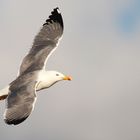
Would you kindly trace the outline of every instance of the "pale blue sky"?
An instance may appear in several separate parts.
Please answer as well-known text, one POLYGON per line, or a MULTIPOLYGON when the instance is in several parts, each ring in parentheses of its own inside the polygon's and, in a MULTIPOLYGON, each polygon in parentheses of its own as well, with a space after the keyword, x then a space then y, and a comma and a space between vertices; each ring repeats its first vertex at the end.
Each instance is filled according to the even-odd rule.
POLYGON ((129 4, 121 9, 118 13, 119 13, 118 16, 118 23, 120 27, 121 30, 127 33, 126 34, 126 35, 129 34, 133 33, 131 32, 136 32, 137 28, 139 28, 140 20, 140 2, 139 0, 135 0, 133 1, 129 4))

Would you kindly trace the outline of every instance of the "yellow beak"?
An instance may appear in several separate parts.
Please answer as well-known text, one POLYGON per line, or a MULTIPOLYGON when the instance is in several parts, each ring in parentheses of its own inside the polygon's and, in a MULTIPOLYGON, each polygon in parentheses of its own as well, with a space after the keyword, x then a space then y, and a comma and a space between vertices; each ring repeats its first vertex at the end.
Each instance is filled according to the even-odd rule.
POLYGON ((63 79, 63 80, 67 80, 71 81, 73 79, 69 76, 65 76, 63 79))

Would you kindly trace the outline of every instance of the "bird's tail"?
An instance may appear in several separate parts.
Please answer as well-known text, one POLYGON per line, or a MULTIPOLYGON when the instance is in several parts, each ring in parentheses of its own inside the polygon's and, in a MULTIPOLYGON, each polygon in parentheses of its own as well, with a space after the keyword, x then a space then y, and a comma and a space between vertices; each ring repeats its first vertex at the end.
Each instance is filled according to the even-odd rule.
POLYGON ((3 100, 7 98, 9 90, 9 86, 7 86, 1 90, 0 91, 0 100, 3 100))

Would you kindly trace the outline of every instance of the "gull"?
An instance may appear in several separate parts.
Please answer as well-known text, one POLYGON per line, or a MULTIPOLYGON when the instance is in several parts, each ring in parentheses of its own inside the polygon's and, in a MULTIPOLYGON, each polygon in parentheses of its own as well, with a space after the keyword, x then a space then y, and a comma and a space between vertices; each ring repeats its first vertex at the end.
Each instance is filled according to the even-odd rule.
POLYGON ((43 25, 41 29, 34 39, 33 44, 30 50, 27 55, 26 55, 22 61, 17 78, 13 81, 5 88, 0 91, 0 100, 2 100, 6 99, 6 108, 4 114, 4 122, 10 125, 12 124, 15 125, 22 123, 31 113, 33 111, 36 100, 37 97, 36 92, 40 90, 45 89, 50 87, 59 81, 66 80, 71 80, 71 77, 56 71, 46 71, 45 69, 46 63, 49 57, 52 53, 56 49, 61 38, 63 33, 64 26, 62 17, 58 7, 54 8, 51 14, 43 25))

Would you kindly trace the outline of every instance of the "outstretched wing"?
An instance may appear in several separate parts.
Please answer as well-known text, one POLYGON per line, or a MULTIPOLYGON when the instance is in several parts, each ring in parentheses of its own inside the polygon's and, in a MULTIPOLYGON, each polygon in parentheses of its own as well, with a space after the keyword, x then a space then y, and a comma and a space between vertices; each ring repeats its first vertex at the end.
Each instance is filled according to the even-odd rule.
POLYGON ((51 13, 51 14, 47 20, 46 19, 46 23, 44 23, 42 28, 35 38, 33 44, 32 48, 31 49, 27 55, 25 57, 22 62, 21 67, 20 65, 19 75, 33 71, 38 70, 45 68, 45 65, 47 60, 50 55, 55 49, 56 48, 59 41, 63 33, 63 20, 58 8, 55 8, 51 13))
POLYGON ((4 120, 8 125, 12 124, 16 125, 24 121, 31 113, 33 109, 35 103, 36 97, 35 91, 36 85, 37 84, 35 78, 36 80, 36 75, 33 73, 28 73, 28 74, 21 76, 19 76, 16 80, 12 82, 9 89, 9 93, 7 99, 6 98, 7 106, 7 107, 4 114, 4 120))

